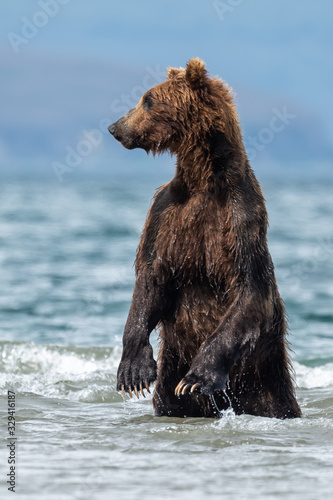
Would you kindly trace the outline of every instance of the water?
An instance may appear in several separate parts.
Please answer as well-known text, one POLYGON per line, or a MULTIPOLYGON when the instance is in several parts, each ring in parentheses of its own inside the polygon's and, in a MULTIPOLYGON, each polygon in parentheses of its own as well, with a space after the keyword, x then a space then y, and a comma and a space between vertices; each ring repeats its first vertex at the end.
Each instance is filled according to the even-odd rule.
POLYGON ((7 389, 16 392, 17 477, 15 494, 21 499, 65 500, 70 499, 157 499, 194 500, 227 498, 236 500, 285 498, 292 500, 330 498, 332 493, 333 439, 333 279, 332 184, 264 183, 270 218, 269 240, 281 293, 288 310, 298 397, 304 418, 288 421, 248 416, 236 416, 229 409, 221 420, 155 418, 150 397, 138 400, 123 399, 116 391, 116 371, 121 352, 121 337, 131 298, 134 277, 133 264, 138 239, 150 200, 158 183, 88 183, 63 185, 23 182, 2 184, 0 188, 0 255, 1 277, 0 302, 0 381, 1 409, 0 498, 12 498, 6 484, 7 465, 7 389))

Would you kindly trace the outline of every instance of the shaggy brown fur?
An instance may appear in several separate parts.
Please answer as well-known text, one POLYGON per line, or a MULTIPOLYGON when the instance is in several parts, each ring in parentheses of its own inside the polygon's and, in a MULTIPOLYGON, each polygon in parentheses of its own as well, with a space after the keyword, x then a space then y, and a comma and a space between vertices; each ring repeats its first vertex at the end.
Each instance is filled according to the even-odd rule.
POLYGON ((235 412, 282 418, 298 417, 301 413, 294 395, 287 352, 285 311, 276 283, 273 266, 267 246, 267 214, 261 189, 247 159, 237 115, 230 89, 219 78, 210 78, 201 59, 191 59, 185 69, 169 69, 168 80, 145 93, 136 107, 108 129, 128 149, 139 147, 156 154, 168 150, 177 157, 175 178, 156 192, 141 238, 136 259, 136 280, 132 302, 123 337, 123 353, 118 372, 117 389, 137 394, 157 378, 153 399, 156 415, 216 417, 231 405, 235 412), (160 331, 160 347, 157 367, 149 340, 150 333, 157 325, 160 331))

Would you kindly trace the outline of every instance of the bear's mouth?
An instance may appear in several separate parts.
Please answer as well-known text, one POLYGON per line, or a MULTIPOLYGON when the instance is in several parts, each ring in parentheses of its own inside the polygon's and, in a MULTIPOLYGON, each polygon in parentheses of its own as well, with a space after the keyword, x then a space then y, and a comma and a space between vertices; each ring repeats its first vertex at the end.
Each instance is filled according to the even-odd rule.
POLYGON ((114 137, 127 149, 131 150, 137 148, 143 148, 143 146, 141 144, 140 137, 138 136, 120 136, 116 137, 116 136, 114 137))
POLYGON ((113 135, 116 140, 122 144, 125 148, 129 150, 142 147, 140 148, 146 149, 141 144, 141 138, 137 131, 130 131, 132 132, 122 130, 118 125, 117 122, 108 127, 109 132, 113 135))

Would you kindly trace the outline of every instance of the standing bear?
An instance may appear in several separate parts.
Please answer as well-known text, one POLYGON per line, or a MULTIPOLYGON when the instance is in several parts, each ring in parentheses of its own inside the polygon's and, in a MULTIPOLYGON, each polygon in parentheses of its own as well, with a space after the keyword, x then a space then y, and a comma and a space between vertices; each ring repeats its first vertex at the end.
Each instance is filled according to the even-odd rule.
POLYGON ((123 351, 117 377, 117 389, 139 397, 156 380, 153 401, 156 415, 179 417, 219 417, 224 409, 232 407, 235 413, 280 418, 300 417, 301 413, 295 397, 290 371, 291 367, 287 352, 285 310, 276 284, 274 269, 267 245, 267 215, 261 188, 249 164, 231 91, 222 80, 209 77, 202 61, 193 57, 184 69, 169 68, 167 81, 152 88, 144 94, 135 108, 109 127, 110 133, 128 149, 141 148, 154 154, 168 151, 177 158, 174 178, 157 191, 147 217, 138 248, 136 260, 136 279, 132 302, 123 337, 123 351), (158 326, 160 340, 158 363, 154 360, 149 335, 158 326))

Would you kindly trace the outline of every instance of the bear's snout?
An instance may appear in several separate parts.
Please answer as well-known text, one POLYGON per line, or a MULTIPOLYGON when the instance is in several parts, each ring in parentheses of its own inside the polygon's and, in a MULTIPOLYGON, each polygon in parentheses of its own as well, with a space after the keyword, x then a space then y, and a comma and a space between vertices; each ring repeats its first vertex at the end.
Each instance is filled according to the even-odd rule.
POLYGON ((121 133, 121 128, 119 125, 119 119, 118 121, 112 124, 108 127, 109 132, 113 135, 116 140, 122 143, 123 143, 123 135, 125 135, 121 133))
POLYGON ((133 149, 139 147, 141 147, 138 140, 139 139, 138 134, 135 130, 130 128, 127 121, 127 115, 124 117, 120 118, 118 121, 112 124, 108 128, 109 132, 113 135, 115 139, 121 143, 125 148, 129 149, 133 149))
POLYGON ((111 124, 108 128, 109 132, 113 135, 114 135, 116 127, 115 128, 115 123, 111 124))

